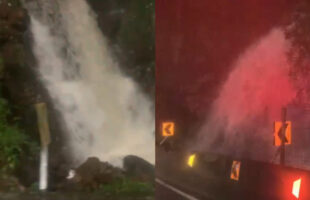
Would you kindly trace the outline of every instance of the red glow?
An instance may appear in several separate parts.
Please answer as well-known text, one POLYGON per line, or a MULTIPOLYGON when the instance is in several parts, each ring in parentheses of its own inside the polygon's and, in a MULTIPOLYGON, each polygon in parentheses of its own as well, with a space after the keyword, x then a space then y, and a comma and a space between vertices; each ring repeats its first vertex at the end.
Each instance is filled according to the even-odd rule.
POLYGON ((281 120, 281 108, 292 102, 296 95, 296 91, 292 83, 289 73, 290 65, 287 60, 288 43, 285 38, 283 31, 274 28, 271 32, 244 51, 235 61, 234 67, 220 91, 218 97, 214 102, 211 113, 203 127, 201 129, 200 134, 205 140, 200 139, 197 143, 202 144, 202 148, 206 149, 212 146, 216 142, 220 141, 221 145, 217 147, 217 151, 221 151, 229 154, 237 149, 235 148, 246 150, 253 159, 269 159, 262 152, 258 152, 253 146, 249 145, 249 141, 254 142, 260 141, 260 144, 265 146, 263 151, 267 152, 273 138, 269 136, 272 129, 269 125, 275 120, 281 120), (257 121, 261 121, 259 131, 252 130, 258 125, 257 121), (245 140, 242 138, 249 138, 245 140))
POLYGON ((299 195, 301 183, 301 178, 297 180, 295 181, 294 181, 292 190, 292 194, 298 199, 299 199, 299 195))

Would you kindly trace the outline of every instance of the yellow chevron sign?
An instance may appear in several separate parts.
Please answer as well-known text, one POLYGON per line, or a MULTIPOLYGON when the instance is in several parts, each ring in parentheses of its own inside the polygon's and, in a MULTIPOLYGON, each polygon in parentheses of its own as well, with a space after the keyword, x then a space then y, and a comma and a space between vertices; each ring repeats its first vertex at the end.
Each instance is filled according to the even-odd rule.
POLYGON ((281 121, 276 121, 274 124, 274 145, 277 146, 281 146, 282 139, 284 139, 284 144, 287 145, 291 144, 292 142, 292 133, 291 128, 292 130, 292 125, 291 121, 286 121, 285 127, 281 121), (282 128, 285 128, 285 133, 284 138, 282 135, 282 128))
POLYGON ((239 161, 233 161, 232 165, 230 178, 233 180, 238 181, 239 179, 240 174, 241 162, 239 161))
POLYGON ((173 136, 175 132, 175 124, 172 122, 164 122, 162 125, 162 135, 166 137, 173 136))

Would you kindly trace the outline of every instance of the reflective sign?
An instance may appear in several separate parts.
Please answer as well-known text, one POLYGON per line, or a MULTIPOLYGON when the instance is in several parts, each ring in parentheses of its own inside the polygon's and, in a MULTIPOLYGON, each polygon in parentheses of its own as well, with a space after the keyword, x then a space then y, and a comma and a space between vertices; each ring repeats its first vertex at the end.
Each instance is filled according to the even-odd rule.
POLYGON ((175 131, 175 126, 173 122, 164 122, 162 125, 162 135, 167 137, 169 136, 173 136, 175 131))
POLYGON ((292 125, 291 121, 286 121, 286 125, 284 126, 282 126, 282 122, 280 121, 276 121, 274 125, 274 145, 277 146, 281 146, 282 137, 286 145, 292 144, 291 143, 291 129, 292 125), (283 138, 282 133, 282 128, 285 128, 285 135, 283 138))
POLYGON ((292 193, 298 200, 299 196, 300 189, 301 183, 301 178, 299 179, 295 181, 294 180, 292 191, 292 193))
POLYGON ((189 156, 191 157, 188 158, 188 164, 187 162, 188 166, 193 167, 194 165, 195 160, 196 156, 197 155, 193 154, 189 156))
POLYGON ((240 172, 241 162, 237 161, 233 161, 232 165, 230 178, 233 180, 237 181, 239 180, 240 172))

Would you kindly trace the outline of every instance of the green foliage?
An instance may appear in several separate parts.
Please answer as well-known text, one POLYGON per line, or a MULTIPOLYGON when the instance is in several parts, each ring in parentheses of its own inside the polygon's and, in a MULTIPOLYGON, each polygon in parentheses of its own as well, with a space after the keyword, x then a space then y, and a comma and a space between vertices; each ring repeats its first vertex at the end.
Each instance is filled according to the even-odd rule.
POLYGON ((295 64, 297 65, 294 66, 300 68, 297 70, 303 73, 309 73, 310 69, 308 66, 308 62, 307 59, 309 59, 310 57, 310 20, 310 3, 309 1, 301 0, 295 12, 294 13, 289 26, 287 26, 286 31, 286 36, 291 42, 291 50, 289 55, 291 60, 295 64), (307 61, 306 63, 303 61, 307 61))
POLYGON ((114 53, 119 56, 120 66, 125 74, 133 78, 140 85, 142 90, 148 94, 154 95, 155 81, 155 0, 146 0, 140 1, 136 0, 132 1, 127 0, 88 0, 98 15, 99 24, 101 27, 110 44, 114 47, 114 53))
POLYGON ((28 149, 31 153, 37 149, 37 145, 29 140, 27 136, 23 131, 19 129, 17 125, 11 125, 8 120, 8 119, 11 114, 8 103, 4 98, 0 98, 0 171, 3 173, 11 173, 15 170, 18 165, 21 156, 26 154, 28 149))
POLYGON ((155 4, 154 0, 147 0, 143 1, 130 1, 126 15, 120 27, 119 31, 117 35, 117 40, 123 51, 128 53, 128 58, 132 63, 131 70, 131 74, 137 82, 142 83, 142 87, 146 88, 154 86, 155 82, 155 67, 154 63, 155 57, 155 4))
POLYGON ((21 4, 20 0, 7 0, 7 2, 8 2, 10 6, 16 7, 21 6, 21 4))
POLYGON ((133 181, 129 179, 122 179, 114 182, 110 184, 100 186, 100 192, 104 193, 105 195, 120 196, 150 196, 154 195, 154 187, 152 184, 133 181))
POLYGON ((155 4, 153 0, 147 0, 142 2, 138 1, 131 1, 128 12, 126 16, 128 20, 124 20, 120 30, 119 35, 120 44, 124 47, 128 49, 133 49, 138 54, 145 55, 145 53, 149 53, 152 58, 155 55, 153 54, 155 43, 155 26, 154 22, 155 4))
POLYGON ((0 79, 3 75, 4 65, 3 59, 0 55, 0 79))
POLYGON ((309 101, 310 97, 310 88, 309 90, 310 83, 310 79, 308 78, 310 74, 310 67, 309 63, 310 59, 310 2, 307 0, 301 0, 298 4, 294 13, 293 14, 289 23, 285 29, 286 38, 290 41, 290 49, 288 53, 288 58, 292 65, 290 71, 290 75, 293 80, 296 87, 298 91, 296 101, 297 99, 300 103, 309 101))
POLYGON ((40 191, 39 188, 39 184, 40 183, 37 182, 33 183, 30 187, 30 191, 36 193, 34 192, 39 192, 40 191))

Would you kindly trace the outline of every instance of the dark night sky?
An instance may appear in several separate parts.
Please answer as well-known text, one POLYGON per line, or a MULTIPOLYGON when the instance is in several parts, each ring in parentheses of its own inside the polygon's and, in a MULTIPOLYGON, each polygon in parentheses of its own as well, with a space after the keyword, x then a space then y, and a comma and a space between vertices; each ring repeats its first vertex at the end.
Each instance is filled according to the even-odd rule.
POLYGON ((216 95, 218 88, 225 79, 231 69, 231 65, 234 60, 247 46, 268 32, 271 28, 284 23, 290 16, 296 2, 297 1, 283 0, 175 0, 156 0, 156 113, 157 125, 163 120, 174 120, 183 132, 187 132, 189 127, 194 126, 195 122, 199 122, 206 114, 210 104, 216 95))

